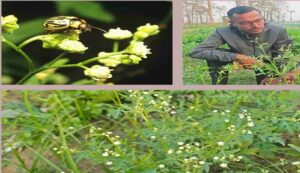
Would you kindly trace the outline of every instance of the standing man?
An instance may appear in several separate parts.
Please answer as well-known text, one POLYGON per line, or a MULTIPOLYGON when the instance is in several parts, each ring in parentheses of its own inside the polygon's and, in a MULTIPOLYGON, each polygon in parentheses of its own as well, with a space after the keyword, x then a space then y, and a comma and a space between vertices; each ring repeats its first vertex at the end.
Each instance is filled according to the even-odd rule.
MULTIPOLYGON (((286 49, 293 41, 289 38, 285 29, 279 26, 274 25, 265 21, 260 12, 260 11, 252 7, 246 6, 240 6, 230 9, 227 13, 230 20, 230 26, 222 28, 217 28, 215 32, 191 51, 190 57, 206 60, 209 67, 209 72, 212 80, 212 84, 228 84, 228 71, 221 71, 222 67, 234 61, 238 62, 243 68, 250 69, 258 62, 254 57, 264 54, 274 57, 280 55, 283 49, 286 49), (230 50, 218 48, 225 44, 229 45, 230 50), (259 44, 264 44, 264 50, 260 50, 258 47, 259 44)), ((294 80, 298 74, 299 70, 295 70, 286 75, 286 80, 294 80)), ((260 74, 255 70, 257 84, 261 84, 267 76, 260 74)))

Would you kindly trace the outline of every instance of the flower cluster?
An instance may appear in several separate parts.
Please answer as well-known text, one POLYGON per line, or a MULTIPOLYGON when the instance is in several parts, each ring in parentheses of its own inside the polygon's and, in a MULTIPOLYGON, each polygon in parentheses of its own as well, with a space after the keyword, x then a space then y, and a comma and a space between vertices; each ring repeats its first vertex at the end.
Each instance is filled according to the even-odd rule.
POLYGON ((17 21, 18 19, 13 15, 7 15, 9 16, 1 17, 2 32, 5 33, 12 34, 14 31, 15 30, 19 28, 19 24, 18 26, 17 21))
POLYGON ((95 65, 90 68, 86 69, 84 72, 85 75, 90 77, 94 80, 102 82, 104 82, 108 79, 112 77, 111 72, 112 70, 105 66, 95 65))

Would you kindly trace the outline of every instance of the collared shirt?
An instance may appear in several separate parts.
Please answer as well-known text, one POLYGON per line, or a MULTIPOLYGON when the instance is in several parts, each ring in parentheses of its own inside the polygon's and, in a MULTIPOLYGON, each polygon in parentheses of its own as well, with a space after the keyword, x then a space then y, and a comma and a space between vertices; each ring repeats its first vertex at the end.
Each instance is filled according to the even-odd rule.
POLYGON ((197 58, 207 60, 225 62, 232 62, 236 57, 238 53, 253 57, 258 56, 262 54, 266 54, 274 57, 282 53, 282 50, 290 45, 292 41, 289 37, 286 31, 283 27, 279 26, 266 22, 265 27, 263 32, 255 36, 251 36, 238 30, 237 27, 230 26, 222 28, 217 28, 215 32, 191 51, 190 56, 192 58, 197 58), (219 49, 220 46, 226 44, 227 44, 230 49, 228 51, 224 51, 224 49, 219 49))

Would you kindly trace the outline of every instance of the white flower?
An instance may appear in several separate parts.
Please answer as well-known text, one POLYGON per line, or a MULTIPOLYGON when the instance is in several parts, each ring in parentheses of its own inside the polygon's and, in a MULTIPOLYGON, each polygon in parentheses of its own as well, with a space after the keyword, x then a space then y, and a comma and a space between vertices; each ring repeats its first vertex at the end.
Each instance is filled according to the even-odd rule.
POLYGON ((106 161, 106 165, 110 166, 111 165, 114 163, 112 161, 108 161, 107 163, 106 161))
POLYGON ((109 156, 109 153, 108 152, 105 152, 101 155, 105 157, 109 156))
POLYGON ((243 119, 245 117, 244 114, 238 114, 240 119, 243 119))
POLYGON ((231 111, 229 110, 225 110, 225 112, 229 113, 231 111))
POLYGON ((107 32, 103 34, 105 38, 116 40, 120 40, 129 38, 133 35, 132 34, 129 30, 123 30, 118 27, 118 28, 115 29, 111 29, 107 32))
POLYGON ((231 121, 228 119, 223 120, 227 123, 231 121))
POLYGON ((220 141, 216 143, 220 146, 223 146, 224 144, 224 142, 220 141))
POLYGON ((158 166, 160 169, 165 168, 165 165, 163 164, 161 164, 158 166))
POLYGON ((183 152, 181 150, 177 150, 176 153, 177 154, 181 154, 183 152))
POLYGON ((173 149, 169 149, 167 152, 168 154, 172 154, 174 150, 173 149))
POLYGON ((202 165, 206 162, 204 161, 199 161, 199 164, 202 165))
POLYGON ((214 158, 213 156, 213 160, 219 160, 219 157, 215 156, 214 158))
POLYGON ((227 167, 227 164, 226 163, 222 163, 221 162, 220 167, 225 168, 227 167))
POLYGON ((184 145, 184 142, 179 142, 177 143, 179 146, 184 145))
POLYGON ((151 136, 150 138, 153 140, 157 139, 156 138, 156 136, 151 136))
POLYGON ((101 81, 103 82, 107 80, 107 79, 112 77, 111 72, 112 70, 107 67, 98 65, 95 65, 90 68, 85 70, 84 73, 87 77, 88 76, 97 81, 101 81))
POLYGON ((243 156, 238 156, 237 158, 241 160, 242 158, 243 160, 243 156))
POLYGON ((116 145, 120 145, 122 143, 120 141, 116 141, 112 144, 116 145))
POLYGON ((292 165, 300 165, 300 161, 295 161, 297 162, 292 162, 292 165))
POLYGON ((146 45, 145 46, 143 42, 131 42, 131 44, 128 49, 128 52, 135 55, 143 58, 147 58, 147 55, 150 54, 151 54, 150 49, 148 49, 146 45))
POLYGON ((248 127, 253 127, 254 125, 254 123, 252 122, 248 122, 247 126, 248 124, 248 127))
POLYGON ((217 110, 213 110, 213 113, 217 113, 219 111, 217 110))
POLYGON ((81 42, 74 40, 64 39, 59 45, 58 43, 58 48, 65 51, 72 53, 81 53, 88 49, 88 48, 84 46, 81 42))
POLYGON ((176 111, 171 111, 170 114, 174 115, 175 113, 176 115, 176 111))

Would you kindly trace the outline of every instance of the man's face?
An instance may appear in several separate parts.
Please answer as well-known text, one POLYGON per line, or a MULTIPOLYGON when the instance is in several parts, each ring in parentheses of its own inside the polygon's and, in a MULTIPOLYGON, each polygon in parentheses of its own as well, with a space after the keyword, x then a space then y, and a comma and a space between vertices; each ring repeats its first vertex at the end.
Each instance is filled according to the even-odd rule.
POLYGON ((231 19, 230 22, 232 25, 238 27, 241 31, 252 34, 258 34, 263 32, 265 23, 263 17, 256 11, 250 11, 250 12, 242 14, 234 14, 231 19))

